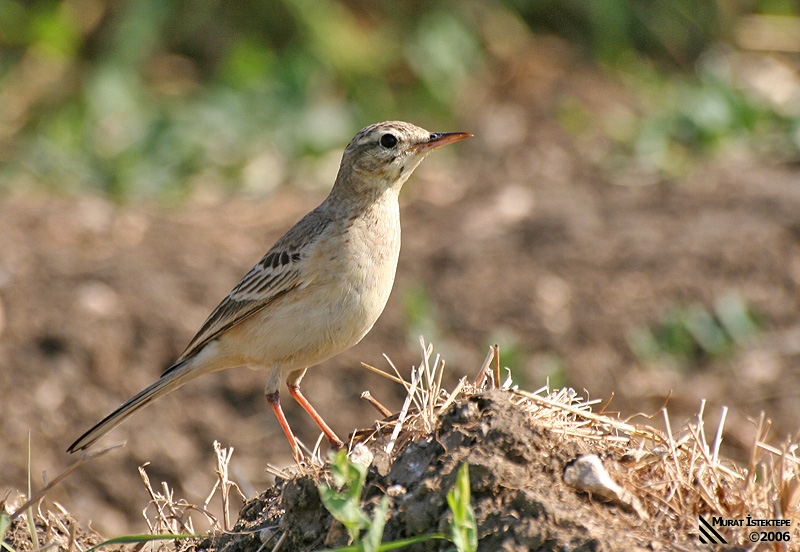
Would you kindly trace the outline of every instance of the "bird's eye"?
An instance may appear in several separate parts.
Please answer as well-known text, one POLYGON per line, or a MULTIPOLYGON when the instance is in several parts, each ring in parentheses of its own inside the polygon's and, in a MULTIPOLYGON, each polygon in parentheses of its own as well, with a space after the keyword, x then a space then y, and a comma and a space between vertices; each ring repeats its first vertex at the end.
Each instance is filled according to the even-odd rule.
POLYGON ((392 148, 397 145, 398 141, 396 137, 392 134, 388 134, 388 133, 381 136, 380 141, 380 145, 388 149, 392 148))

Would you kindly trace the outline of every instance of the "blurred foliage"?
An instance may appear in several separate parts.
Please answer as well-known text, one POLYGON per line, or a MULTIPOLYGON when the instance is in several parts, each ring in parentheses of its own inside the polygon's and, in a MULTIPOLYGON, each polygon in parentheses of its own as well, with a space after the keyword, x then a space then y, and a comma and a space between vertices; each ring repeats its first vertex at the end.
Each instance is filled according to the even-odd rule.
POLYGON ((458 16, 449 3, 419 11, 414 4, 349 5, 333 0, 295 0, 231 3, 190 0, 165 2, 158 0, 77 0, 20 2, 0 0, 0 100, 0 156, 3 182, 39 181, 58 189, 89 185, 119 197, 134 194, 181 195, 198 184, 213 182, 260 192, 273 188, 291 176, 284 160, 316 156, 343 145, 362 124, 413 112, 418 119, 446 119, 456 91, 481 57, 473 9, 458 16))
POLYGON ((645 56, 681 66, 688 66, 716 37, 720 37, 723 29, 724 14, 719 12, 719 4, 711 1, 683 0, 660 1, 636 0, 593 0, 588 2, 579 0, 542 0, 538 1, 512 0, 508 3, 519 10, 527 20, 566 38, 572 43, 580 45, 595 57, 607 62, 612 62, 628 52, 637 51, 645 56))
MULTIPOLYGON (((508 369, 515 375, 521 372, 522 367, 526 364, 527 356, 519 339, 512 331, 504 329, 495 329, 489 340, 489 344, 498 345, 500 352, 500 356, 502 363, 502 367, 508 369)), ((483 347, 484 351, 490 349, 488 344, 483 347)))
POLYGON ((738 346, 742 346, 759 333, 760 327, 757 316, 751 311, 737 294, 728 292, 715 301, 713 313, 698 304, 671 309, 653 329, 638 328, 628 333, 629 346, 639 360, 646 363, 656 363, 665 359, 684 367, 727 356, 738 346))
POLYGON ((406 290, 402 297, 404 320, 408 341, 410 345, 418 343, 420 336, 425 336, 429 341, 438 343, 443 341, 441 328, 433 301, 424 285, 420 283, 413 283, 406 290))
MULTIPOLYGON (((527 375, 530 382, 527 387, 522 384, 527 383, 516 376, 521 373, 515 373, 515 380, 523 389, 534 388, 534 385, 539 385, 542 380, 546 381, 548 387, 556 389, 567 387, 570 382, 567 370, 567 365, 564 359, 553 353, 545 353, 537 353, 533 358, 531 363, 532 369, 527 375)), ((525 372, 521 372, 522 376, 526 376, 525 372)))
MULTIPOLYGON (((702 0, 655 2, 651 0, 446 0, 438 3, 350 0, 274 0, 230 2, 207 0, 0 0, 0 181, 6 186, 42 183, 55 189, 94 187, 120 198, 142 195, 179 198, 199 186, 223 184, 231 189, 264 193, 288 180, 313 174, 316 159, 345 143, 363 124, 395 117, 442 125, 451 124, 459 102, 484 65, 492 63, 492 41, 498 38, 487 23, 501 13, 526 23, 532 32, 555 33, 582 47, 588 55, 610 66, 632 56, 652 60, 657 66, 686 71, 712 44, 725 39, 732 20, 743 13, 798 14, 796 3, 785 0, 761 0, 745 8, 702 0)), ((652 148, 653 137, 689 136, 690 144, 716 140, 716 133, 746 127, 762 114, 750 112, 747 102, 712 83, 682 84, 695 99, 665 117, 645 123, 637 148, 652 148), (704 121, 705 104, 727 107, 732 114, 726 124, 704 121)))
MULTIPOLYGON (((756 88, 754 80, 768 81, 764 77, 769 70, 771 79, 776 82, 781 77, 775 74, 786 69, 781 65, 762 67, 756 76, 737 77, 746 62, 730 48, 715 46, 703 53, 697 61, 695 72, 690 75, 663 74, 651 65, 632 60, 625 72, 627 82, 644 105, 641 114, 613 112, 605 118, 605 131, 617 144, 616 152, 605 161, 612 169, 629 166, 633 157, 639 168, 660 173, 668 177, 681 177, 686 175, 697 161, 720 152, 736 151, 741 155, 764 156, 774 160, 794 162, 800 159, 800 107, 791 96, 800 97, 800 78, 788 84, 795 91, 790 95, 779 91, 777 86, 768 92, 756 88)), ((572 121, 579 117, 568 111, 562 118, 572 121)))

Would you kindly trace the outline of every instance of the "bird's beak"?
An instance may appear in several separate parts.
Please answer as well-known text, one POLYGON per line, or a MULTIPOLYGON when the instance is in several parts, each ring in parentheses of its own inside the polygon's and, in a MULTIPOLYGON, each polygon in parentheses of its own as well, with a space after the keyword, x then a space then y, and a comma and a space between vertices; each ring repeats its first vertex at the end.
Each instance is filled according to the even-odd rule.
POLYGON ((460 132, 452 132, 450 133, 431 133, 428 141, 417 144, 413 146, 413 150, 418 153, 427 152, 463 139, 474 136, 472 134, 460 132))

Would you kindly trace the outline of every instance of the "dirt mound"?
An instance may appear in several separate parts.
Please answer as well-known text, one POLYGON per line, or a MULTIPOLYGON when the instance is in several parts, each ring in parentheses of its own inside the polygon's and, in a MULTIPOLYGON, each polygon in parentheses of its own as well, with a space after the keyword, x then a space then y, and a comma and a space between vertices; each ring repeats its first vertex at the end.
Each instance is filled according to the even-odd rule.
MULTIPOLYGON (((459 528, 474 537, 478 551, 568 550, 703 550, 703 520, 712 520, 716 536, 736 551, 750 549, 740 545, 759 540, 785 542, 800 538, 797 522, 797 468, 784 451, 796 449, 797 443, 787 443, 783 452, 759 440, 753 447, 747 468, 718 455, 721 428, 713 442, 706 441, 702 411, 675 434, 592 411, 593 402, 570 390, 522 391, 508 380, 498 389, 499 363, 488 377, 489 356, 473 385, 463 377, 451 393, 439 387, 444 366, 439 357, 431 364, 432 347, 425 345, 423 363, 410 382, 402 382, 409 393, 401 411, 349 436, 349 455, 339 452, 330 463, 322 463, 319 450, 309 451, 306 465, 278 473, 276 484, 242 506, 238 523, 229 531, 230 496, 222 491, 224 517, 215 517, 207 508, 214 491, 200 507, 177 497, 166 483, 156 492, 142 469, 154 517, 146 516, 152 537, 132 536, 114 540, 107 545, 156 539, 163 543, 161 551, 182 552, 302 552, 344 547, 348 550, 402 549, 411 551, 451 550, 459 528), (196 531, 194 515, 207 518, 212 527, 211 532, 196 531), (753 527, 783 527, 754 533, 753 527)), ((28 508, 20 495, 9 506, 0 502, 0 527, 14 521, 3 537, 15 550, 38 550, 58 545, 62 550, 85 549, 101 540, 98 534, 78 530, 78 523, 61 506, 28 508)), ((216 490, 237 488, 228 478, 232 450, 215 445, 218 461, 216 490)), ((757 434, 765 435, 769 424, 762 417, 757 434)), ((40 503, 42 494, 29 500, 28 504, 40 503)))
MULTIPOLYGON (((572 441, 554 439, 545 428, 532 424, 525 411, 511 402, 511 393, 493 390, 454 404, 441 418, 436 432, 427 439, 407 444, 388 467, 386 455, 377 449, 368 473, 364 501, 369 515, 389 488, 392 497, 389 518, 385 527, 384 542, 433 533, 447 534, 451 517, 446 496, 453 487, 459 466, 465 462, 469 465, 470 483, 478 527, 479 550, 651 550, 652 533, 638 516, 617 506, 598 503, 562 483, 562 473, 566 466, 580 455, 593 451, 572 441)), ((281 551, 308 551, 347 545, 347 533, 325 508, 320 500, 317 475, 304 475, 294 479, 280 480, 275 486, 244 506, 240 520, 232 531, 199 544, 199 549, 232 552, 257 552, 267 541, 284 537, 281 551)), ((453 544, 445 540, 431 540, 403 549, 423 551, 451 549, 453 544)))

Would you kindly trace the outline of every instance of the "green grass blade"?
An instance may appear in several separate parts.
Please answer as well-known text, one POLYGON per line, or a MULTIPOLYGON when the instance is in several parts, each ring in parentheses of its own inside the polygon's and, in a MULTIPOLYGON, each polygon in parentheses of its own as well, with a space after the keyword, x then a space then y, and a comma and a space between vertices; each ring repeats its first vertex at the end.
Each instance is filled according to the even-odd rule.
POLYGON ((429 535, 426 535, 393 541, 381 544, 377 552, 386 552, 414 544, 436 539, 446 539, 445 535, 437 534, 433 534, 429 535))
MULTIPOLYGON (((27 525, 30 536, 32 549, 36 550, 39 546, 35 525, 35 521, 33 513, 33 504, 27 508, 27 525)), ((31 433, 29 429, 28 437, 27 450, 27 496, 32 497, 31 467, 31 433)))
MULTIPOLYGON (((383 543, 378 547, 377 552, 388 552, 402 548, 414 544, 425 542, 429 540, 440 539, 448 539, 445 535, 440 534, 436 534, 424 535, 383 543)), ((363 549, 358 545, 352 545, 333 549, 328 549, 317 551, 320 552, 359 552, 363 549)))
POLYGON ((139 543, 163 540, 173 540, 202 538, 207 535, 189 534, 139 534, 137 535, 128 535, 112 538, 90 548, 85 552, 93 552, 101 547, 116 544, 124 544, 139 543))
POLYGON ((377 552, 381 544, 386 520, 386 515, 389 505, 389 498, 385 494, 381 499, 380 504, 376 507, 372 522, 362 541, 362 548, 364 552, 377 552))
POLYGON ((459 469, 454 487, 447 495, 447 501, 452 513, 453 519, 451 526, 451 539, 459 552, 475 552, 477 548, 477 525, 474 511, 470 503, 471 499, 468 464, 464 463, 459 469))

